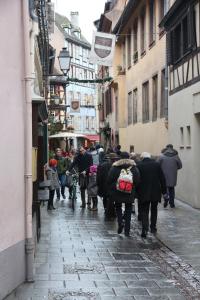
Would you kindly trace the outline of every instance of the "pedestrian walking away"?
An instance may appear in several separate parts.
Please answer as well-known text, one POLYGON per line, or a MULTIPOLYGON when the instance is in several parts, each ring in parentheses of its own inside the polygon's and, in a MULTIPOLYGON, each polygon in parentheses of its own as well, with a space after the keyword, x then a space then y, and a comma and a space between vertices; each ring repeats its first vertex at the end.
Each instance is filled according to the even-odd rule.
POLYGON ((174 149, 172 144, 168 144, 165 149, 163 149, 161 154, 158 159, 158 161, 160 164, 165 177, 167 189, 168 197, 166 197, 164 203, 164 207, 166 208, 169 202, 171 208, 175 208, 175 202, 174 204, 175 196, 175 187, 177 183, 177 180, 178 170, 182 168, 182 163, 178 155, 178 152, 174 149))
POLYGON ((140 207, 140 212, 142 224, 142 232, 141 237, 146 238, 149 228, 149 210, 151 206, 151 220, 150 227, 152 233, 157 233, 157 226, 156 228, 157 221, 157 207, 159 202, 161 202, 161 196, 167 192, 166 187, 165 178, 159 163, 152 159, 151 158, 151 154, 147 152, 142 152, 141 157, 142 161, 137 165, 140 173, 140 182, 137 188, 137 195, 140 207))
POLYGON ((114 204, 112 201, 109 201, 108 189, 107 180, 110 168, 111 168, 113 163, 118 160, 119 160, 119 156, 116 153, 112 152, 105 156, 103 163, 98 166, 97 173, 97 181, 98 191, 98 195, 103 198, 103 203, 105 215, 106 219, 114 218, 116 215, 114 204))
POLYGON ((60 188, 59 180, 57 172, 57 160, 55 159, 50 159, 49 163, 49 167, 46 168, 46 171, 47 179, 50 180, 50 194, 47 209, 50 210, 55 209, 53 202, 54 198, 55 190, 60 188))
POLYGON ((95 211, 99 208, 97 208, 98 204, 98 198, 97 194, 98 190, 97 185, 97 166, 95 165, 91 165, 89 171, 88 184, 87 188, 88 194, 88 198, 89 198, 92 205, 92 207, 91 208, 89 204, 88 207, 88 208, 93 211, 95 211))
MULTIPOLYGON (((81 202, 82 200, 81 208, 85 208, 86 204, 85 197, 85 192, 87 188, 88 183, 89 169, 93 164, 93 160, 91 154, 90 154, 81 146, 71 165, 69 169, 69 173, 75 167, 79 168, 78 169, 79 175, 79 183, 81 194, 81 202)), ((88 205, 90 205, 89 199, 88 201, 88 205)))
POLYGON ((129 154, 126 152, 121 152, 120 159, 113 164, 109 172, 107 182, 109 190, 108 192, 109 196, 109 201, 113 201, 115 204, 117 216, 118 224, 118 234, 122 233, 123 229, 124 229, 125 236, 129 236, 130 234, 131 212, 134 199, 135 190, 140 180, 140 175, 138 170, 133 160, 129 159, 129 154), (122 206, 123 202, 125 204, 125 208, 124 221, 123 219, 122 210, 122 206), (124 223, 125 220, 125 225, 124 223))

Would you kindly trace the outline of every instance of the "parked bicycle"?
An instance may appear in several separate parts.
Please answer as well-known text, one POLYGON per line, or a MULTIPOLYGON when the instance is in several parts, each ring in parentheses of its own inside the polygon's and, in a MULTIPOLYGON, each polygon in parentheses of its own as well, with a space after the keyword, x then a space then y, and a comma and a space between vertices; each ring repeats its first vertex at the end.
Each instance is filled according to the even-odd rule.
POLYGON ((69 198, 71 201, 72 208, 74 211, 75 207, 75 202, 77 198, 77 186, 79 178, 79 174, 77 173, 75 169, 73 169, 73 173, 68 172, 68 171, 66 172, 67 178, 67 183, 68 181, 67 185, 70 191, 70 196, 69 198))

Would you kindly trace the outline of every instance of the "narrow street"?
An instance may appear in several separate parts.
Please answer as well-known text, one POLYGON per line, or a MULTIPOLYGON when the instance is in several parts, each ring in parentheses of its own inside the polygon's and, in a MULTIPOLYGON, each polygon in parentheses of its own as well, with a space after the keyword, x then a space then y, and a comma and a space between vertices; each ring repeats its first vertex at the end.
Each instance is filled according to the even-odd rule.
MULTIPOLYGON (((57 203, 58 210, 48 212, 44 206, 42 212, 42 232, 40 241, 37 247, 35 263, 35 282, 31 284, 24 284, 5 300, 88 300, 128 300, 132 299, 139 300, 157 299, 166 300, 200 299, 198 275, 194 274, 193 268, 186 264, 191 262, 198 251, 190 253, 189 247, 195 247, 198 243, 183 246, 180 242, 182 232, 185 228, 174 215, 180 215, 182 222, 184 221, 183 215, 187 212, 188 208, 178 203, 176 210, 164 209, 160 208, 158 240, 150 233, 146 241, 140 237, 140 229, 135 216, 133 217, 131 234, 131 238, 126 238, 123 234, 119 235, 115 232, 117 227, 115 222, 104 221, 103 211, 101 201, 99 201, 99 211, 95 212, 79 209, 81 201, 77 200, 76 209, 74 213, 70 207, 70 203, 66 200, 57 203), (165 242, 175 253, 169 250, 161 241, 165 242), (181 257, 186 259, 184 263, 181 257), (181 255, 179 258, 176 254, 181 255)), ((185 230, 186 237, 190 236, 188 227, 188 235, 185 230)), ((191 240, 198 240, 191 235, 191 240)), ((190 234, 195 234, 195 228, 190 234)), ((199 211, 195 214, 200 217, 199 211)))

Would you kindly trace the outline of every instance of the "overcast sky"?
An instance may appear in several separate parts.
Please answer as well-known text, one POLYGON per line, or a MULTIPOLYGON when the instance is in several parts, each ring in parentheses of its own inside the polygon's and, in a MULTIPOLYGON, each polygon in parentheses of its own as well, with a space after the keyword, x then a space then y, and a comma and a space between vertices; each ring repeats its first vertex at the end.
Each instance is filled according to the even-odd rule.
POLYGON ((82 31, 82 33, 85 37, 91 44, 92 41, 92 33, 95 28, 93 24, 94 21, 98 19, 103 11, 104 11, 104 7, 106 0, 52 0, 55 4, 55 11, 70 18, 70 12, 73 11, 79 11, 79 24, 82 31))

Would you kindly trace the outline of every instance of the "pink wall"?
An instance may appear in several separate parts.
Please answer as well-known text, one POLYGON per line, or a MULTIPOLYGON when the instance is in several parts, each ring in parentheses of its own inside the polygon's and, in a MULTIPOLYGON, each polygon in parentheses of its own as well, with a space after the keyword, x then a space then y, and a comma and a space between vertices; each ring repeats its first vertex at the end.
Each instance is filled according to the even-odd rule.
POLYGON ((0 1, 0 10, 1 14, 0 23, 0 34, 1 38, 0 53, 0 109, 1 113, 0 118, 0 137, 1 141, 0 154, 0 205, 1 209, 0 220, 0 252, 9 247, 24 239, 24 216, 25 212, 24 197, 24 100, 23 73, 24 62, 23 64, 23 44, 22 17, 21 15, 22 9, 20 0, 8 0, 4 1, 0 1))

